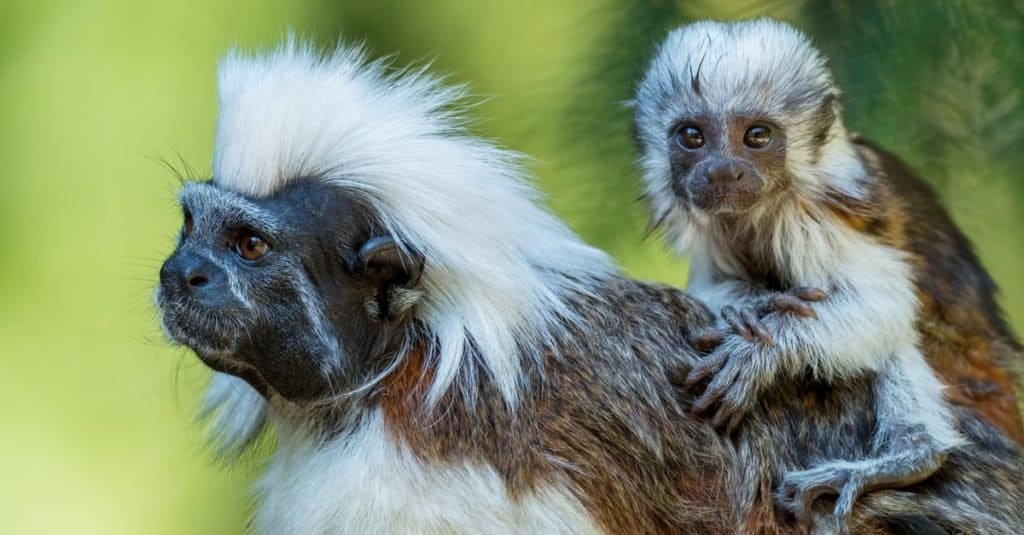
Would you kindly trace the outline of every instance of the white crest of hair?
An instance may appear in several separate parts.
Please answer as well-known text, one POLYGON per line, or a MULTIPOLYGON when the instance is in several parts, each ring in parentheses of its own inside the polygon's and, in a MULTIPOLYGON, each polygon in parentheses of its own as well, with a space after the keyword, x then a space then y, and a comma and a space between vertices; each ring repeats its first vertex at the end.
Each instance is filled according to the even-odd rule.
POLYGON ((443 464, 425 463, 391 438, 379 412, 369 413, 356 431, 345 439, 319 443, 303 430, 291 428, 289 422, 275 422, 280 447, 257 486, 263 498, 254 519, 255 532, 268 534, 289 533, 509 533, 581 534, 601 532, 567 485, 554 481, 539 486, 524 496, 511 497, 501 476, 490 466, 471 462, 443 464))
MULTIPOLYGON (((686 210, 677 203, 670 184, 669 133, 680 118, 709 115, 724 119, 733 113, 756 114, 782 121, 787 136, 786 169, 793 182, 794 198, 814 199, 827 186, 855 197, 862 195, 865 172, 839 116, 839 105, 833 105, 836 116, 823 146, 811 129, 813 117, 830 98, 834 101, 839 95, 823 57, 804 34, 788 24, 764 18, 732 23, 702 21, 684 26, 671 32, 658 50, 637 90, 635 100, 637 133, 643 143, 639 163, 643 171, 645 192, 656 220, 664 223, 669 239, 683 250, 691 249, 697 236, 705 233, 714 220, 694 209, 686 210)), ((763 228, 780 219, 778 211, 787 207, 772 205, 752 212, 749 222, 752 227, 763 228)))
MULTIPOLYGON (((572 319, 564 302, 565 294, 587 291, 589 281, 615 271, 607 255, 581 242, 565 225, 539 205, 537 192, 527 181, 518 155, 464 133, 462 116, 453 108, 466 96, 463 87, 448 87, 422 70, 393 71, 380 61, 369 62, 363 49, 342 46, 323 56, 312 47, 289 39, 274 51, 257 57, 231 52, 219 67, 219 113, 214 160, 214 180, 219 186, 251 196, 267 196, 298 178, 322 179, 363 198, 404 246, 426 255, 421 283, 424 295, 415 315, 433 334, 437 355, 429 399, 436 401, 460 375, 471 378, 487 372, 508 404, 514 406, 524 382, 519 346, 545 342, 555 325, 572 319)), ((468 394, 473 385, 461 385, 468 394)))

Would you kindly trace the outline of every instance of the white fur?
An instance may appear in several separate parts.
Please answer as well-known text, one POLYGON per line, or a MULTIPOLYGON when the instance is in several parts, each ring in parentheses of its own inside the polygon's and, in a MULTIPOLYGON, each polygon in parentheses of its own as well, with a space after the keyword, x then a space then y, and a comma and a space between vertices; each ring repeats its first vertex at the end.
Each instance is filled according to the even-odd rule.
POLYGON ((267 196, 291 181, 305 177, 321 178, 364 197, 406 246, 427 255, 421 284, 425 295, 417 315, 435 335, 439 355, 430 395, 435 400, 449 388, 461 370, 490 374, 504 398, 513 406, 522 385, 516 343, 548 334, 550 324, 569 314, 562 301, 564 293, 582 291, 586 286, 552 273, 572 273, 585 280, 614 270, 606 255, 580 242, 557 218, 538 206, 536 192, 526 181, 515 154, 464 134, 454 107, 464 91, 444 86, 422 71, 390 73, 382 62, 367 63, 362 50, 342 47, 326 57, 290 40, 273 52, 256 58, 234 53, 223 60, 219 72, 219 115, 213 179, 219 186, 253 196, 267 196), (481 371, 473 359, 465 359, 470 342, 478 349, 481 371))
POLYGON ((327 354, 318 358, 325 359, 319 363, 324 376, 328 380, 330 388, 333 395, 343 394, 336 389, 331 381, 332 376, 343 364, 342 348, 338 341, 337 335, 328 320, 324 312, 326 306, 322 299, 309 290, 313 285, 299 265, 294 271, 304 279, 302 283, 296 285, 298 296, 306 316, 310 322, 319 344, 327 354))
POLYGON ((264 500, 253 521, 257 532, 269 534, 383 533, 494 534, 531 533, 555 534, 598 533, 598 529, 581 504, 565 485, 553 481, 518 499, 509 496, 502 478, 491 467, 467 462, 442 465, 424 463, 389 437, 379 412, 368 415, 353 434, 337 438, 325 445, 319 444, 301 429, 294 429, 288 420, 275 422, 279 438, 279 450, 259 484, 264 500))
MULTIPOLYGON (((720 112, 738 110, 773 110, 789 108, 782 98, 803 85, 811 87, 831 85, 831 76, 826 67, 826 62, 805 36, 791 26, 767 18, 733 23, 702 21, 684 26, 671 32, 661 46, 642 83, 638 99, 646 100, 659 93, 659 102, 669 118, 681 113, 720 112), (699 80, 700 94, 692 90, 691 81, 695 77, 699 80), (667 91, 675 94, 660 94, 667 91)), ((663 127, 668 127, 667 119, 662 119, 663 127)))
MULTIPOLYGON (((775 224, 753 239, 764 243, 763 254, 774 258, 794 285, 822 288, 829 292, 829 299, 814 305, 817 321, 781 316, 765 320, 778 331, 773 333, 776 344, 769 351, 787 361, 792 372, 809 365, 822 379, 829 380, 859 374, 866 370, 876 370, 901 347, 913 347, 917 342, 915 322, 918 304, 911 268, 903 253, 883 245, 837 222, 828 222, 826 214, 818 223, 808 224, 797 215, 782 213, 775 224)), ((758 294, 727 252, 729 245, 716 242, 716 237, 707 236, 700 240, 692 258, 688 291, 705 301, 712 310, 719 311, 726 305, 739 305, 758 294)))
POLYGON ((890 361, 880 375, 877 387, 879 403, 877 409, 879 421, 878 427, 882 429, 892 428, 900 424, 916 424, 922 427, 940 450, 945 450, 965 444, 966 440, 958 431, 943 400, 943 391, 945 387, 938 379, 928 365, 923 355, 915 346, 906 347, 890 361))

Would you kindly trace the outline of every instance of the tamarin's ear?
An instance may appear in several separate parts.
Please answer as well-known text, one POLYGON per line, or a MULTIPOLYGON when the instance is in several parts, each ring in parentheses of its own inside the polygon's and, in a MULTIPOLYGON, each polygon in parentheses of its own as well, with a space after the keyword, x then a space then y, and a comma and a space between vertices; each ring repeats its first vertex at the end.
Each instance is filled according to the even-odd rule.
POLYGON ((368 240, 359 250, 354 268, 355 274, 364 280, 375 293, 367 303, 367 309, 373 319, 394 319, 410 309, 422 295, 418 287, 424 264, 424 257, 416 251, 403 250, 392 236, 378 236, 368 240))
POLYGON ((408 250, 403 252, 394 238, 390 236, 379 236, 370 239, 361 247, 358 253, 359 270, 362 276, 369 282, 379 285, 400 285, 409 287, 417 284, 422 271, 424 261, 422 255, 408 250))

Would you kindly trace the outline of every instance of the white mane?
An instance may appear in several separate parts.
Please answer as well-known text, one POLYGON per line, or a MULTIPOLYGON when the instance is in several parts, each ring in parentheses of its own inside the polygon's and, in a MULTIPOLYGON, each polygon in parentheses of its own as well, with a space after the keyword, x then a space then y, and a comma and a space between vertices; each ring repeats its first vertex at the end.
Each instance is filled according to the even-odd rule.
POLYGON ((368 62, 363 49, 343 47, 323 56, 310 47, 290 39, 273 52, 258 57, 231 52, 219 67, 219 107, 213 174, 216 185, 251 196, 267 196, 294 179, 316 177, 352 191, 367 200, 404 245, 424 254, 423 298, 416 315, 435 336, 438 354, 430 396, 436 401, 463 370, 472 378, 482 372, 490 375, 504 399, 514 406, 522 383, 519 345, 548 335, 551 324, 572 316, 563 303, 566 292, 586 291, 586 281, 615 271, 605 254, 581 242, 563 223, 539 205, 537 192, 528 182, 517 155, 463 132, 463 120, 453 108, 465 95, 464 89, 445 86, 422 70, 393 72, 383 62, 368 62), (478 357, 467 359, 472 345, 478 357))
POLYGON ((733 23, 702 21, 683 26, 671 32, 660 47, 641 84, 639 97, 649 102, 653 96, 666 108, 696 113, 723 110, 746 110, 758 112, 791 112, 794 106, 785 100, 807 93, 809 97, 821 95, 834 84, 824 58, 805 35, 791 25, 764 18, 733 23), (691 82, 697 80, 696 88, 691 82))
MULTIPOLYGON (((769 19, 756 19, 732 23, 701 21, 681 27, 671 32, 660 47, 637 88, 635 99, 636 131, 643 147, 638 162, 644 174, 644 188, 655 218, 663 222, 670 241, 685 250, 696 244, 695 232, 706 233, 709 222, 705 214, 681 209, 671 188, 668 133, 680 118, 711 114, 725 121, 730 114, 749 113, 784 119, 787 136, 786 171, 794 180, 793 188, 803 196, 813 198, 827 185, 855 196, 860 194, 858 179, 863 175, 863 169, 855 154, 835 104, 836 118, 823 147, 809 126, 826 97, 837 98, 840 93, 834 84, 825 59, 804 34, 792 26, 769 19)), ((770 206, 767 214, 754 211, 752 220, 770 225, 780 207, 770 206)))

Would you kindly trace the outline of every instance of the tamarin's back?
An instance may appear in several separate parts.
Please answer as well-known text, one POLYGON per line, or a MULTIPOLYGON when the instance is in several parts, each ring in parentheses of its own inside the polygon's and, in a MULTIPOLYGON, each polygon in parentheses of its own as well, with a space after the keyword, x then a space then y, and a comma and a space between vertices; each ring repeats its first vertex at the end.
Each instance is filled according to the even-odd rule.
POLYGON ((851 224, 865 232, 876 235, 886 243, 910 254, 921 306, 918 323, 923 351, 937 374, 950 387, 946 394, 953 402, 971 408, 1019 442, 1024 442, 1024 434, 1018 402, 1013 366, 1021 360, 1021 346, 1003 317, 996 300, 997 286, 974 253, 972 245, 940 203, 933 189, 897 157, 864 140, 857 140, 856 144, 865 163, 883 179, 872 185, 874 189, 870 202, 851 201, 848 197, 836 195, 836 207, 851 224))
MULTIPOLYGON (((773 495, 783 474, 826 458, 867 458, 877 422, 872 374, 839 384, 791 379, 768 392, 736 435, 723 438, 708 425, 685 414, 692 397, 676 388, 700 358, 687 340, 713 324, 713 316, 698 300, 674 288, 612 276, 566 302, 579 320, 542 351, 535 375, 543 378, 543 387, 529 390, 514 413, 507 411, 488 378, 482 379, 473 410, 457 402, 451 391, 440 403, 445 409, 427 417, 413 410, 426 389, 408 388, 431 373, 422 355, 415 355, 382 383, 379 398, 389 428, 416 457, 441 465, 472 459, 494 468, 512 495, 529 495, 530 490, 552 480, 568 484, 599 527, 609 533, 673 533, 787 535, 800 532, 795 525, 776 513, 773 495)), ((1021 483, 1012 477, 1022 467, 1021 448, 969 413, 960 422, 976 447, 957 450, 937 477, 915 485, 914 492, 886 491, 853 514, 851 532, 866 535, 909 533, 898 524, 918 518, 931 524, 955 522, 971 532, 1001 533, 1024 522, 1013 505, 1022 499, 1021 483), (985 473, 996 473, 1000 476, 982 480, 985 473)), ((530 354, 538 348, 523 347, 530 354)))

